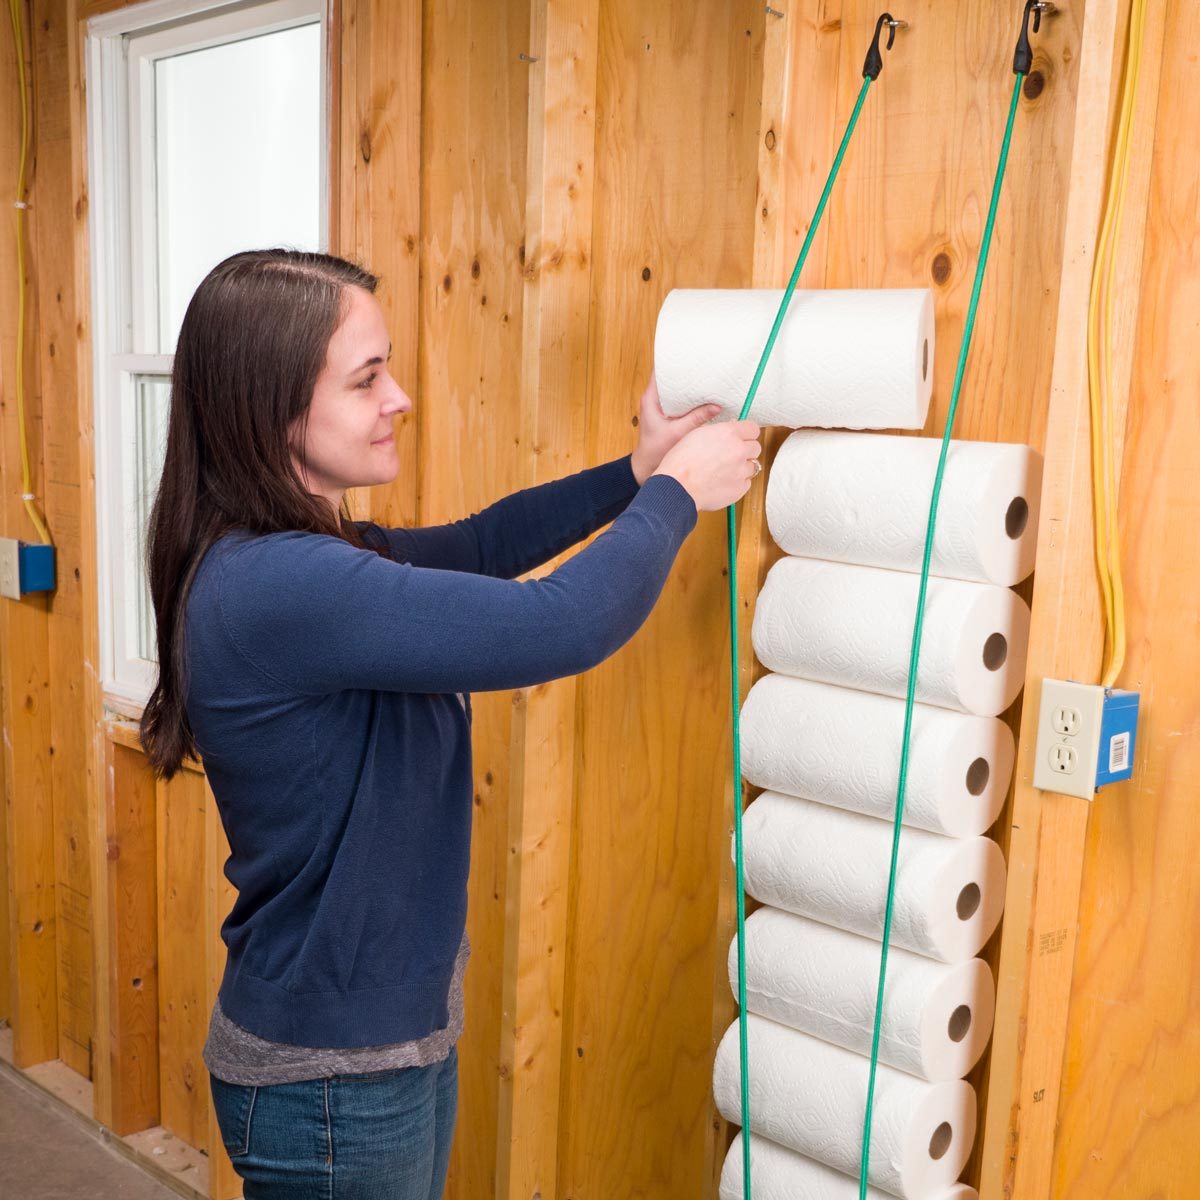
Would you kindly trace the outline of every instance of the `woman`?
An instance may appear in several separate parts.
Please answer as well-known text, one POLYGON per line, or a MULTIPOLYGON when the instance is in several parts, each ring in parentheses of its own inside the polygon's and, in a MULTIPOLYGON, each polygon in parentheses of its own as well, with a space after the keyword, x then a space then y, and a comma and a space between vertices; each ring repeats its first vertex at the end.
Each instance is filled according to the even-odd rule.
POLYGON ((442 1195, 456 1110, 456 1040, 461 1030, 472 783, 470 744, 471 691, 529 686, 591 668, 621 647, 646 619, 698 510, 716 510, 742 497, 758 467, 757 425, 713 422, 713 404, 671 421, 663 415, 652 380, 641 401, 638 446, 625 458, 510 496, 473 516, 441 527, 392 530, 347 518, 346 489, 391 481, 399 471, 391 420, 413 406, 387 369, 390 346, 372 275, 350 263, 322 254, 272 250, 237 254, 215 267, 190 301, 176 345, 166 459, 149 531, 149 575, 157 622, 159 676, 142 721, 142 737, 155 770, 170 778, 190 752, 201 755, 232 850, 225 869, 239 896, 221 931, 229 953, 204 1052, 221 1133, 248 1198, 429 1200, 442 1195), (516 580, 611 521, 611 528, 543 580, 516 580))

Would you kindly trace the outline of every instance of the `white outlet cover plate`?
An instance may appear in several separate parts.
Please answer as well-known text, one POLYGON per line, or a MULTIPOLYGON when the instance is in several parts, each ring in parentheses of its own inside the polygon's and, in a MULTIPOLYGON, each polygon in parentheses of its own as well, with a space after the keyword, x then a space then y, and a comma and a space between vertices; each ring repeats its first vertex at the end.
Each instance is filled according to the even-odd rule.
POLYGON ((1035 788, 1092 800, 1095 795, 1100 736, 1104 702, 1104 690, 1102 686, 1045 678, 1043 682, 1039 716, 1033 781, 1035 788), (1052 748, 1056 745, 1068 745, 1076 751, 1077 766, 1070 774, 1055 770, 1051 765, 1052 748), (1073 735, 1066 735, 1055 729, 1055 716, 1062 708, 1079 714, 1079 727, 1073 735))
POLYGON ((19 540, 12 538, 0 538, 0 595, 11 599, 20 600, 19 563, 19 540))

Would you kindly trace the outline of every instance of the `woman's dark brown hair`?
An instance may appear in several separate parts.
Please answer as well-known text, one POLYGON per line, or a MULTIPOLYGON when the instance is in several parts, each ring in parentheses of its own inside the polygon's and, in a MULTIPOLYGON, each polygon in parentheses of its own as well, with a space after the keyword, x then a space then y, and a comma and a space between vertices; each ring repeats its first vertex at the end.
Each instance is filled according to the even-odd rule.
POLYGON ((256 533, 297 530, 334 535, 362 545, 359 529, 306 490, 292 460, 293 445, 299 457, 305 421, 331 337, 342 320, 348 286, 375 292, 377 278, 354 263, 323 253, 270 249, 237 253, 217 265, 199 285, 185 313, 175 349, 165 462, 148 527, 147 568, 157 628, 158 680, 141 716, 140 737, 154 770, 169 779, 196 749, 186 712, 185 610, 191 582, 205 551, 226 532, 241 528, 256 533), (295 423, 301 439, 288 439, 295 423))

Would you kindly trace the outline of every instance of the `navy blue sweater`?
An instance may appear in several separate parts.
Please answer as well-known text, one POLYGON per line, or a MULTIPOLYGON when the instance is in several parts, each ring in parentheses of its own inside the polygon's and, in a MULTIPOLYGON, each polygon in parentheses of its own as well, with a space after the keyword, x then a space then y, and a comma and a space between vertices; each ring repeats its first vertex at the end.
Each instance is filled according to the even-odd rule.
POLYGON ((698 518, 691 496, 673 477, 652 476, 639 491, 628 457, 508 497, 469 518, 437 528, 362 530, 388 557, 328 536, 297 532, 226 535, 209 549, 196 574, 187 606, 188 715, 231 847, 225 870, 239 896, 221 931, 229 956, 218 996, 226 1016, 263 1038, 304 1046, 352 1047, 414 1040, 448 1024, 448 987, 465 924, 472 801, 469 691, 525 687, 586 670, 608 657, 632 636, 654 607, 676 553, 698 518), (611 528, 542 580, 516 580, 612 520, 611 528))

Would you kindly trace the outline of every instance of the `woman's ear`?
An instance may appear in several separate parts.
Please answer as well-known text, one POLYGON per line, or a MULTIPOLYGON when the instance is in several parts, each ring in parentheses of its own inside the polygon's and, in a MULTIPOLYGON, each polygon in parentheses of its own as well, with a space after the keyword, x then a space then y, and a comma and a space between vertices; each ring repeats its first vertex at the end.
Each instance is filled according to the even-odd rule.
POLYGON ((305 450, 309 409, 305 408, 302 412, 291 420, 286 427, 286 444, 292 456, 301 466, 306 459, 305 450))

